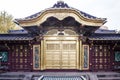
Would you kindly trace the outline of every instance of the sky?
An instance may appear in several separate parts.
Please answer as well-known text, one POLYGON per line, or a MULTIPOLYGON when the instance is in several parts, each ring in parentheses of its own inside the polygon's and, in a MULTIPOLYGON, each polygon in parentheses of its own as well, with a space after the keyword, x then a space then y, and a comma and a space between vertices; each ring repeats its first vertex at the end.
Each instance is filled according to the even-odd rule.
MULTIPOLYGON (((111 30, 120 30, 120 0, 61 0, 63 1, 69 5, 69 6, 77 9, 92 15, 100 18, 107 18, 107 23, 104 24, 104 26, 106 26, 111 30)), ((61 1, 59 0, 0 0, 0 11, 5 11, 9 14, 10 14, 15 18, 13 19, 19 18, 23 18, 31 15, 47 8, 49 8, 53 6, 57 1, 61 1)))

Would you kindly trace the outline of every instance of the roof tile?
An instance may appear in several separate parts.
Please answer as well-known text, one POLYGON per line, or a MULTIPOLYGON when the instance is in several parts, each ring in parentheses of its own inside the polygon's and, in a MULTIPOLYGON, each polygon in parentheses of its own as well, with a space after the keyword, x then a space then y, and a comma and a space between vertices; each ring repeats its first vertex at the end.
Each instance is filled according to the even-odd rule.
POLYGON ((90 36, 89 39, 90 40, 120 40, 120 34, 94 34, 90 36))
POLYGON ((33 40, 34 38, 34 37, 28 34, 0 34, 0 41, 3 40, 33 40))

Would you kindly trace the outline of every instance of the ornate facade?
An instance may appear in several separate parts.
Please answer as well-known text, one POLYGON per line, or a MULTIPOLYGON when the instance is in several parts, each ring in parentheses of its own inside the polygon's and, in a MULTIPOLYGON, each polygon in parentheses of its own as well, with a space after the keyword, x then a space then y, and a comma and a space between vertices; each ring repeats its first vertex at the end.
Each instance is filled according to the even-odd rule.
POLYGON ((49 8, 37 13, 22 19, 15 19, 15 23, 19 25, 27 31, 29 33, 15 34, 0 34, 0 50, 1 62, 1 66, 7 66, 10 71, 36 71, 49 70, 47 69, 54 70, 70 70, 91 71, 105 71, 120 70, 120 34, 102 33, 95 33, 96 30, 100 27, 106 23, 106 18, 98 18, 82 11, 76 9, 69 6, 65 3, 61 1, 58 1, 57 3, 52 6, 54 7, 49 8))

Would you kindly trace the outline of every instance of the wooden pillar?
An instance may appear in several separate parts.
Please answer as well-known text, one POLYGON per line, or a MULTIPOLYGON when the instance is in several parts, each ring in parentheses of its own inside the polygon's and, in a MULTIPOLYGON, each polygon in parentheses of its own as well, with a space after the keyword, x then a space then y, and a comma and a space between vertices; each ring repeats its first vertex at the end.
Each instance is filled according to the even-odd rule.
POLYGON ((82 70, 82 40, 79 40, 79 47, 80 45, 79 50, 79 62, 80 66, 79 64, 79 69, 82 70))
POLYGON ((44 40, 41 40, 41 57, 40 55, 41 59, 40 62, 41 60, 41 70, 44 70, 45 69, 44 62, 44 40))
MULTIPOLYGON (((33 49, 30 41, 29 41, 29 48, 28 48, 28 51, 29 53, 27 55, 29 55, 30 56, 30 59, 29 59, 30 60, 30 64, 29 65, 30 65, 29 69, 32 71, 33 70, 33 49)), ((29 57, 28 58, 29 58, 29 57)))
POLYGON ((79 70, 82 70, 82 59, 83 55, 81 54, 83 54, 82 47, 82 40, 83 36, 82 33, 79 37, 79 70))
POLYGON ((92 61, 93 56, 92 58, 92 56, 94 52, 95 49, 93 49, 93 41, 90 41, 90 45, 89 58, 89 70, 92 71, 93 67, 92 69, 92 65, 94 65, 92 61))

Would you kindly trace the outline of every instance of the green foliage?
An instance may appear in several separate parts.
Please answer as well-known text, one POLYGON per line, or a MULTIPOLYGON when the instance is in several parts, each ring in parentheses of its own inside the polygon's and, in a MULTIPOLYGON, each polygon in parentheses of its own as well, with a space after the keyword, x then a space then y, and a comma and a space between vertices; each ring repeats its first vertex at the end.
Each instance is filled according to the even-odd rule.
POLYGON ((4 11, 0 13, 0 33, 8 33, 8 30, 14 29, 15 25, 16 26, 14 22, 12 21, 13 19, 12 15, 10 15, 6 12, 4 11))

